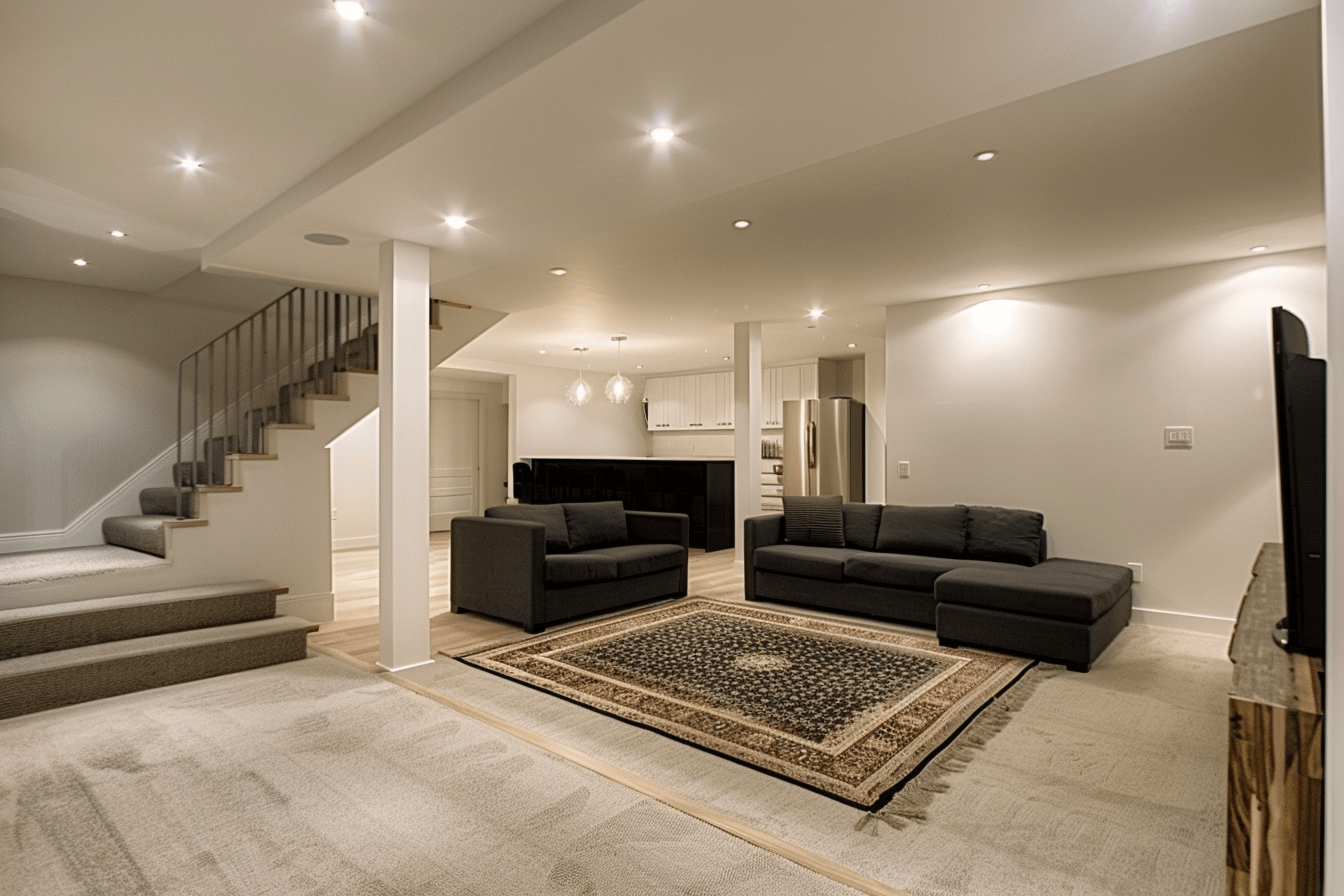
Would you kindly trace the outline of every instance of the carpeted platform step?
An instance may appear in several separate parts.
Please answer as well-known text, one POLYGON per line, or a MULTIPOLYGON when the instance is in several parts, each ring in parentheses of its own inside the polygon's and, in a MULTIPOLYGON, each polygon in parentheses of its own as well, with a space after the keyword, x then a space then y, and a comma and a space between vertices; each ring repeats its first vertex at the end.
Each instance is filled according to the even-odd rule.
POLYGON ((115 641, 271 618, 275 616, 277 595, 283 589, 266 580, 187 588, 0 611, 0 660, 115 641))
POLYGON ((88 701, 305 658, 307 632, 315 626, 306 621, 284 616, 261 620, 112 642, 8 659, 0 661, 0 720, 88 701))
POLYGON ((106 543, 140 551, 160 557, 166 557, 166 538, 164 530, 164 522, 177 519, 175 515, 131 515, 105 518, 102 523, 102 534, 106 543))
MULTIPOLYGON (((178 490, 170 486, 154 487, 142 489, 139 495, 140 513, 147 515, 164 515, 178 517, 178 490)), ((182 517, 196 518, 196 492, 189 488, 182 491, 182 517)))

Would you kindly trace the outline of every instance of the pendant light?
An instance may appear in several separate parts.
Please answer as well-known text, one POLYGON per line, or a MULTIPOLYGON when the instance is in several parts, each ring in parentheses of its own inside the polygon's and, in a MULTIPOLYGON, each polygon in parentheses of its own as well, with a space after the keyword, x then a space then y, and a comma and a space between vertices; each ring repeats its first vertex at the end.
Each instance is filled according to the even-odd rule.
POLYGON ((565 394, 567 401, 576 406, 583 406, 591 399, 593 390, 591 386, 583 379, 582 366, 582 353, 587 351, 587 347, 575 347, 574 351, 579 353, 579 377, 567 387, 565 394))
POLYGON ((617 372, 607 382, 605 388, 605 395, 610 402, 617 404, 624 404, 630 399, 633 389, 633 382, 620 373, 620 359, 621 343, 627 339, 627 335, 616 335, 611 337, 612 341, 617 342, 618 354, 617 372))

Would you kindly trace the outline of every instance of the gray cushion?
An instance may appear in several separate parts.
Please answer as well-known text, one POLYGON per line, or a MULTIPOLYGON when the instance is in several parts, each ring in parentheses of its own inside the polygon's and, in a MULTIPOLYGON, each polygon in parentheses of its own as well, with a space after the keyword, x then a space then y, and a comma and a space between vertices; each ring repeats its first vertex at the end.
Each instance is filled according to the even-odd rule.
POLYGON ((598 552, 586 552, 575 554, 547 555, 545 562, 545 585, 562 585, 614 579, 618 576, 618 562, 616 557, 598 552))
POLYGON ((941 558, 902 554, 870 553, 853 555, 844 562, 844 578, 880 585, 933 592, 936 579, 955 569, 972 568, 1013 571, 1014 567, 999 563, 961 558, 941 558))
POLYGON ((662 544, 634 544, 628 545, 612 546, 600 549, 601 555, 615 558, 617 562, 617 576, 623 578, 678 567, 685 561, 686 553, 680 545, 662 544))
POLYGON ((941 506, 912 506, 888 505, 883 508, 876 541, 876 550, 883 552, 942 557, 956 557, 964 554, 966 537, 967 507, 963 505, 941 506))
POLYGON ((503 505, 487 508, 484 513, 485 517, 522 520, 544 524, 546 529, 546 554, 569 552, 569 537, 565 514, 561 505, 555 504, 545 505, 537 504, 519 505, 503 505))
POLYGON ((621 501, 566 503, 562 505, 568 529, 568 543, 570 551, 577 551, 589 548, 626 543, 628 539, 627 527, 624 507, 621 501))
POLYGON ((842 510, 845 546, 867 550, 874 550, 883 507, 881 504, 852 503, 842 503, 842 510))
POLYGON ((783 506, 785 521, 785 541, 793 544, 843 548, 845 544, 841 495, 823 496, 783 496, 783 506))
POLYGON ((1019 613, 1087 623, 1093 622, 1114 606, 1131 588, 1132 574, 1128 567, 1062 558, 1052 558, 1033 567, 994 571, 967 568, 950 572, 937 580, 934 591, 937 601, 976 606, 1019 613))
POLYGON ((966 555, 975 558, 1027 565, 1034 565, 1039 561, 1042 535, 1043 515, 1035 511, 986 506, 973 506, 968 509, 966 555))
POLYGON ((753 555, 753 563, 757 569, 835 581, 842 581, 845 561, 857 552, 851 549, 785 544, 758 548, 753 555))

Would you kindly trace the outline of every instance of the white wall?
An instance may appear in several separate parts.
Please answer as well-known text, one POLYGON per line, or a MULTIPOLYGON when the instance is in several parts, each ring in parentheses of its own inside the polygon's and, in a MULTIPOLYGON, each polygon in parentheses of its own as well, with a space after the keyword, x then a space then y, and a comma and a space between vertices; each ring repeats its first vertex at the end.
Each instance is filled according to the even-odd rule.
MULTIPOLYGON (((33 547, 17 537, 25 533, 62 531, 173 442, 176 424, 176 372, 179 359, 237 323, 240 314, 156 300, 142 294, 0 275, 0 551, 33 547)), ((171 485, 169 472, 158 485, 171 485)))
POLYGON ((1269 309, 1282 303, 1303 318, 1314 337, 1313 353, 1325 354, 1324 253, 1313 250, 890 307, 887 318, 887 501, 902 504, 984 503, 1043 511, 1053 555, 1144 565, 1144 579, 1136 593, 1137 620, 1225 633, 1236 612, 1260 543, 1280 540, 1269 309), (1005 330, 993 336, 978 329, 976 306, 992 298, 1003 301, 1005 330), (1193 425, 1193 450, 1163 449, 1163 427, 1193 425), (895 478, 896 461, 911 461, 911 479, 895 478))

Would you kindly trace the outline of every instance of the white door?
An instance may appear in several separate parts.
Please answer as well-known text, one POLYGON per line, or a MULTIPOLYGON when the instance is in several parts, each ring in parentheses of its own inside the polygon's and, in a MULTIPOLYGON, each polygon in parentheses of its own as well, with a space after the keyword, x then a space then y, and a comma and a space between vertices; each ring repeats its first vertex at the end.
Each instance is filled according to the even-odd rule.
POLYGON ((476 515, 479 511, 479 400, 474 398, 435 397, 430 400, 430 531, 444 531, 450 528, 452 518, 459 515, 476 515))

